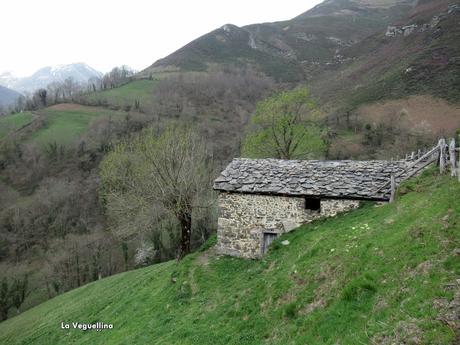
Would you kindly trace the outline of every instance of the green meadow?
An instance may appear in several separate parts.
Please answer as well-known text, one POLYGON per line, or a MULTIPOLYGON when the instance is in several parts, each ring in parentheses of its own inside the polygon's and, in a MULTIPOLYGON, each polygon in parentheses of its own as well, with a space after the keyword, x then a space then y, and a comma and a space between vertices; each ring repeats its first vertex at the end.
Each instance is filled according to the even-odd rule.
POLYGON ((101 105, 106 104, 115 107, 125 108, 127 106, 134 107, 135 101, 139 101, 141 107, 151 103, 154 88, 157 84, 157 80, 150 80, 144 79, 142 80, 135 80, 124 85, 116 88, 95 92, 86 96, 88 101, 92 103, 100 103, 101 105))
POLYGON ((86 131, 94 119, 102 117, 118 116, 122 116, 123 113, 97 107, 90 107, 73 104, 62 104, 42 109, 39 113, 45 121, 45 126, 37 130, 29 137, 29 141, 37 142, 40 146, 55 142, 62 145, 68 145, 75 141, 78 137, 86 131))

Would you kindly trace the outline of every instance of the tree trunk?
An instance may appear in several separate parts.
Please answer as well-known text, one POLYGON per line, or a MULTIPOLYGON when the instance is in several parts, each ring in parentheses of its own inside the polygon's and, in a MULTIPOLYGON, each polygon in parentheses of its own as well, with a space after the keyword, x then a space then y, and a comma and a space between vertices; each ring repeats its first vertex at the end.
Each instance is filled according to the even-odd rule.
POLYGON ((191 241, 191 225, 192 221, 190 212, 185 212, 187 213, 181 213, 178 217, 180 223, 181 229, 180 252, 179 250, 178 260, 181 260, 186 254, 190 253, 191 241))

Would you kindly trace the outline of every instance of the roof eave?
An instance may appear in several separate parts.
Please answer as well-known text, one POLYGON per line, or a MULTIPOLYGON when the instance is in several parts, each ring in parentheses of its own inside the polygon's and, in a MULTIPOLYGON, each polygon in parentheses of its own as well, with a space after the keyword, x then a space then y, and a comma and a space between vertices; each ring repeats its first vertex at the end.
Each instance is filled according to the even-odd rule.
POLYGON ((297 194, 291 193, 262 192, 258 191, 245 191, 227 190, 213 187, 213 189, 220 192, 236 194, 241 194, 264 195, 276 196, 293 197, 308 197, 312 198, 333 199, 361 200, 364 201, 383 201, 387 202, 391 198, 380 196, 365 196, 343 195, 328 195, 320 194, 314 195, 301 193, 297 194))

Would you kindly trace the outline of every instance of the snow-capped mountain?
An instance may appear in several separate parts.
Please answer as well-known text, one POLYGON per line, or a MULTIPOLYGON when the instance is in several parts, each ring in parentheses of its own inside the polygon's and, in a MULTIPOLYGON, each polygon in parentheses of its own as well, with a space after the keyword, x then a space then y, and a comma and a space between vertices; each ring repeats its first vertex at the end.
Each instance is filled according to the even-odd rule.
POLYGON ((0 85, 13 89, 20 92, 32 92, 39 88, 43 88, 54 82, 61 82, 70 77, 77 83, 85 83, 90 79, 94 77, 101 77, 102 73, 96 70, 84 63, 73 63, 75 64, 60 65, 43 67, 30 76, 23 78, 16 78, 11 73, 7 72, 0 75, 0 85))
POLYGON ((12 87, 18 80, 18 78, 14 76, 12 72, 8 71, 1 74, 0 75, 0 86, 6 87, 8 88, 12 88, 12 87))

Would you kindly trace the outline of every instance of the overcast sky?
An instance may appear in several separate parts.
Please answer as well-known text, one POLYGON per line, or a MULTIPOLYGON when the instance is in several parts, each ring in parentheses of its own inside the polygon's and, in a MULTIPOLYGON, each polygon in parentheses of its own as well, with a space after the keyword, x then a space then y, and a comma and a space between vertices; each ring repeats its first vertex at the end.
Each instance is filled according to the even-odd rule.
POLYGON ((84 62, 105 73, 115 66, 125 64, 135 69, 140 70, 174 51, 195 38, 227 23, 231 23, 240 26, 262 22, 285 20, 297 16, 320 2, 319 0, 230 0, 226 1, 198 0, 169 0, 163 1, 143 0, 0 0, 0 29, 1 37, 0 72, 10 71, 19 76, 29 75, 39 68, 50 65, 84 62))

